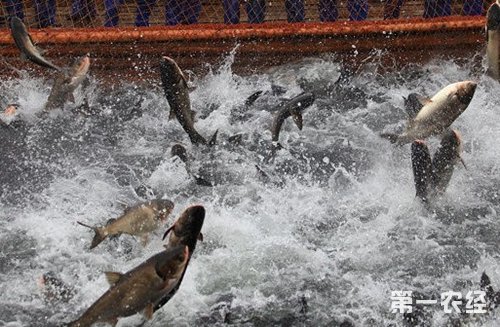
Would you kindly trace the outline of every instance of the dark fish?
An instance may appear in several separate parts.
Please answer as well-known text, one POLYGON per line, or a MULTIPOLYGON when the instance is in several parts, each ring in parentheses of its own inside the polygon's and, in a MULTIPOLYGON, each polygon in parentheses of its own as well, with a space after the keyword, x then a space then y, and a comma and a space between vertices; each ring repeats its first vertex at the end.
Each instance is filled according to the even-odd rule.
MULTIPOLYGON (((198 240, 203 240, 203 236, 201 232, 205 216, 205 210, 203 206, 197 205, 187 208, 176 221, 173 226, 168 229, 164 234, 163 239, 170 233, 170 237, 166 249, 179 246, 187 246, 189 249, 189 258, 185 268, 186 269, 196 246, 198 240)), ((155 312, 169 301, 177 291, 182 281, 185 272, 184 270, 177 286, 168 294, 155 304, 155 312)))
POLYGON ((432 169, 432 163, 430 153, 428 148, 424 141, 420 140, 417 140, 412 143, 411 150, 411 157, 413 170, 414 180, 416 191, 416 196, 422 200, 423 202, 427 202, 429 194, 429 184, 431 179, 432 169))
POLYGON ((302 131, 302 112, 311 105, 312 105, 315 100, 315 96, 311 93, 307 92, 299 95, 291 99, 285 103, 279 106, 279 108, 276 114, 271 128, 272 136, 272 140, 276 142, 279 141, 279 136, 282 125, 284 123, 285 119, 291 116, 298 128, 302 131))
POLYGON ((461 158, 462 146, 461 138, 458 132, 454 130, 448 130, 443 136, 441 142, 440 147, 435 154, 432 163, 432 177, 431 186, 436 193, 439 194, 444 193, 449 183, 453 173, 455 165, 459 162, 463 162, 461 158))
POLYGON ((57 70, 60 70, 60 68, 44 58, 42 56, 39 51, 34 45, 32 40, 22 20, 15 16, 10 18, 10 24, 11 34, 14 40, 16 45, 20 50, 22 55, 36 64, 40 65, 40 66, 57 70))
POLYGON ((193 144, 200 144, 210 145, 215 143, 217 132, 214 135, 210 141, 208 141, 198 133, 194 126, 194 115, 191 109, 191 107, 187 80, 180 68, 174 60, 166 56, 161 59, 160 68, 161 78, 165 95, 170 106, 170 118, 176 117, 193 144))
POLYGON ((487 47, 486 52, 488 69, 487 67, 487 74, 496 80, 500 79, 500 11, 500 4, 496 0, 489 8, 487 12, 486 27, 485 25, 486 33, 487 47))

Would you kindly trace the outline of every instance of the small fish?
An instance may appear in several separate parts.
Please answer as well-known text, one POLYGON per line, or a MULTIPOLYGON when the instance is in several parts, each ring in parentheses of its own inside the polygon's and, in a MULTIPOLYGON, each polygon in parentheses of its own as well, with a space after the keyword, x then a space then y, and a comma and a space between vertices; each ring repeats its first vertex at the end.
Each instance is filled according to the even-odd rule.
POLYGON ((22 56, 43 67, 59 70, 61 68, 42 57, 39 50, 34 46, 32 39, 27 30, 22 20, 15 16, 10 18, 10 24, 11 34, 14 40, 16 45, 21 52, 22 56))
POLYGON ((143 244, 146 244, 148 239, 148 234, 156 230, 172 211, 175 206, 171 200, 158 199, 143 203, 142 203, 125 211, 125 213, 114 221, 103 227, 93 227, 80 222, 77 223, 94 230, 95 234, 91 244, 90 249, 94 248, 102 242, 107 236, 118 235, 123 233, 131 235, 139 236, 142 238, 143 244))
POLYGON ((305 92, 289 100, 285 103, 280 105, 278 110, 274 118, 273 123, 271 128, 272 138, 274 142, 279 142, 279 136, 282 125, 284 123, 285 119, 291 116, 294 122, 301 131, 303 126, 302 112, 307 108, 312 105, 315 100, 315 96, 311 93, 305 92))

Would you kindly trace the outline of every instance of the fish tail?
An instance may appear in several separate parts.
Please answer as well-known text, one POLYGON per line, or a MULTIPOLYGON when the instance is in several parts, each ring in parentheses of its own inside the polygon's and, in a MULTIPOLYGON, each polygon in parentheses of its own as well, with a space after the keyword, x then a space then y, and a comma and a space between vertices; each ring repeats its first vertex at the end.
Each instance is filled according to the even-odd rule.
POLYGON ((105 227, 93 227, 80 222, 76 222, 79 224, 85 227, 92 229, 95 233, 95 235, 91 243, 90 249, 92 249, 96 247, 98 245, 105 239, 107 235, 105 232, 105 227))
POLYGON ((390 133, 381 133, 380 136, 385 139, 389 140, 392 144, 398 143, 399 139, 399 135, 398 134, 390 133))
POLYGON ((217 140, 218 130, 216 130, 214 134, 212 136, 208 144, 210 146, 211 146, 215 145, 217 140))

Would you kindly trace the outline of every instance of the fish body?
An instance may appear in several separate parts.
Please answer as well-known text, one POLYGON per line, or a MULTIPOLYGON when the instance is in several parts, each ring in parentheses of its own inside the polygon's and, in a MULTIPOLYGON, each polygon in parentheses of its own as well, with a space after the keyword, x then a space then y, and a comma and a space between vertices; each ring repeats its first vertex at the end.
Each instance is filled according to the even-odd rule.
POLYGON ((193 144, 209 144, 205 138, 198 133, 194 126, 194 115, 191 108, 188 85, 187 84, 187 80, 180 68, 174 60, 166 56, 162 58, 160 65, 160 71, 164 92, 170 107, 170 118, 176 117, 184 130, 188 135, 193 144))
MULTIPOLYGON (((189 255, 188 264, 196 247, 197 241, 203 239, 201 231, 205 216, 205 211, 204 206, 196 205, 189 207, 181 214, 172 227, 169 228, 165 233, 163 237, 164 238, 170 233, 169 241, 165 247, 168 249, 180 246, 187 246, 189 250, 189 255)), ((174 296, 181 284, 185 271, 185 269, 179 280, 178 284, 174 287, 170 293, 166 295, 156 302, 154 310, 156 311, 164 305, 174 296)), ((187 263, 185 268, 186 269, 188 265, 187 263)))
POLYGON ((315 99, 314 95, 309 92, 305 92, 289 100, 285 103, 281 105, 275 115, 271 129, 272 137, 273 142, 279 142, 279 135, 283 124, 286 119, 291 116, 299 129, 302 130, 303 124, 302 112, 311 105, 312 105, 315 99))
POLYGON ((487 74, 493 78, 499 80, 500 78, 500 5, 499 1, 495 1, 489 8, 487 12, 486 19, 486 25, 485 27, 486 31, 487 45, 486 49, 487 63, 487 74))
POLYGON ((113 272, 105 273, 111 285, 110 289, 106 292, 84 312, 80 318, 68 324, 68 327, 87 327, 98 322, 107 322, 114 326, 117 322, 118 318, 130 316, 142 311, 149 320, 152 317, 154 304, 157 300, 170 292, 177 284, 183 272, 189 257, 189 252, 188 247, 184 246, 173 247, 157 254, 135 268, 124 274, 113 272))
POLYGON ((439 148, 434 155, 432 162, 432 174, 431 187, 438 194, 444 193, 450 181, 456 165, 461 161, 462 143, 460 134, 454 130, 448 130, 443 136, 439 148))
POLYGON ((466 110, 474 95, 477 84, 471 81, 463 81, 446 86, 424 104, 420 110, 414 117, 410 117, 407 127, 404 133, 399 135, 388 133, 381 134, 382 137, 389 139, 392 143, 403 144, 410 143, 418 139, 422 140, 428 137, 441 134, 466 110))
POLYGON ((123 234, 127 234, 142 237, 143 243, 147 243, 147 235, 157 229, 168 216, 174 208, 173 202, 169 200, 159 199, 143 203, 129 209, 121 216, 107 225, 102 227, 92 227, 79 222, 79 224, 92 229, 95 231, 95 236, 91 244, 90 249, 92 249, 102 242, 108 236, 123 234))
POLYGON ((58 73, 54 81, 54 83, 45 106, 44 111, 47 112, 54 109, 63 107, 67 101, 73 100, 73 92, 84 80, 89 70, 90 64, 90 59, 88 54, 77 60, 73 66, 68 70, 63 70, 58 73))
POLYGON ((12 38, 13 38, 16 45, 21 52, 22 56, 23 56, 30 60, 34 63, 40 65, 40 66, 57 70, 60 70, 60 68, 43 57, 40 52, 35 46, 22 20, 15 16, 10 18, 10 26, 12 38))

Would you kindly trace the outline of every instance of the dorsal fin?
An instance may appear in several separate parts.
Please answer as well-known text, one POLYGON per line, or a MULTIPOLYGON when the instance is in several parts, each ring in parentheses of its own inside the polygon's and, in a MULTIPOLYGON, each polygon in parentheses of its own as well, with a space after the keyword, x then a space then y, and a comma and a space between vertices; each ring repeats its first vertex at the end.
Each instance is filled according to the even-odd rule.
POLYGON ((105 275, 107 280, 111 287, 117 284, 121 278, 122 278, 123 274, 116 272, 106 271, 108 272, 104 272, 105 275))
POLYGON ((409 117, 409 119, 414 119, 425 105, 431 102, 431 100, 430 99, 420 95, 416 93, 410 93, 407 98, 405 98, 403 96, 405 109, 409 117))

